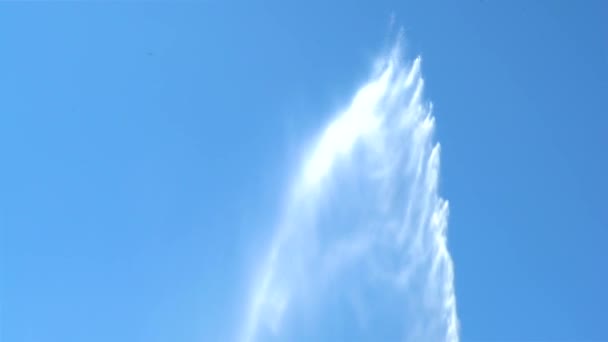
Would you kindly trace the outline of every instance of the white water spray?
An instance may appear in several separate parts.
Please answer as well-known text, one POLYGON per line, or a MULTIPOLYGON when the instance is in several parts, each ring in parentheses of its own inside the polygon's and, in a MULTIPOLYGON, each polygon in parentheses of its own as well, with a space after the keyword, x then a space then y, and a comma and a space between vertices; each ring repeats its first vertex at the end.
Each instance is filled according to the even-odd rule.
POLYGON ((285 207, 267 255, 263 260, 254 282, 241 341, 297 340, 418 341, 458 341, 458 323, 453 282, 453 264, 447 249, 446 237, 448 205, 438 194, 440 145, 433 142, 434 119, 431 104, 422 100, 423 80, 420 73, 420 57, 409 64, 402 63, 401 49, 398 45, 380 63, 378 72, 357 91, 349 106, 332 120, 314 143, 290 189, 285 207))

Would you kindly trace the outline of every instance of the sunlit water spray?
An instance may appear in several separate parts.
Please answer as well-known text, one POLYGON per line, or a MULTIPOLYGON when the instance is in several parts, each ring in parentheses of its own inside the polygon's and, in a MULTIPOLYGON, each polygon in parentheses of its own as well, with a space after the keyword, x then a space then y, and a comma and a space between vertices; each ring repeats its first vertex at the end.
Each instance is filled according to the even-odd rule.
POLYGON ((420 71, 420 57, 409 63, 402 62, 401 49, 398 45, 381 61, 374 76, 356 92, 350 104, 327 125, 313 144, 292 184, 275 234, 254 281, 242 337, 242 341, 310 341, 314 340, 401 341, 458 341, 458 323, 453 282, 453 264, 447 249, 446 238, 448 203, 438 195, 440 145, 433 141, 434 120, 431 104, 422 100, 423 82, 420 71))

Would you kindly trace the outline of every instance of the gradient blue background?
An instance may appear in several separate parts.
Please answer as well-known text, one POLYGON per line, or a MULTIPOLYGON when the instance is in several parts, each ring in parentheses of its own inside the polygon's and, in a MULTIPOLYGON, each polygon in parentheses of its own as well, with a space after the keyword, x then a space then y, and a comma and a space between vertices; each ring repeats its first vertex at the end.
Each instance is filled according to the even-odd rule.
POLYGON ((451 201, 449 244, 455 263, 458 307, 462 340, 607 340, 608 238, 608 151, 608 4, 604 1, 482 1, 292 2, 270 1, 254 4, 232 1, 172 3, 1 3, 0 12, 0 341, 220 341, 233 339, 242 322, 251 272, 271 233, 289 176, 297 164, 300 149, 368 76, 374 59, 393 42, 389 24, 392 13, 405 32, 410 55, 422 54, 427 96, 434 102, 442 151, 442 194, 451 201))

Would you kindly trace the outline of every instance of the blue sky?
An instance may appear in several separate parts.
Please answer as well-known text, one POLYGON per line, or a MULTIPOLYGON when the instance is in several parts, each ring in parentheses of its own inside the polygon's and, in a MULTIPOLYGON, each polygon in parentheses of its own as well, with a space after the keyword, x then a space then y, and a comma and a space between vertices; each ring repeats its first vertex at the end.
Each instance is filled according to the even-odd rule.
POLYGON ((605 320, 608 280, 605 269, 608 216, 604 195, 608 190, 606 91, 608 87, 608 6, 602 1, 482 1, 388 1, 327 4, 323 2, 246 4, 234 2, 132 3, 3 3, 0 10, 0 195, 0 341, 230 341, 242 324, 254 271, 274 232, 290 179, 299 165, 303 145, 314 137, 367 79, 376 58, 392 44, 390 18, 404 30, 407 56, 421 55, 426 98, 433 100, 437 139, 442 143, 440 193, 450 201, 448 243, 455 270, 455 285, 462 340, 606 340, 605 320))

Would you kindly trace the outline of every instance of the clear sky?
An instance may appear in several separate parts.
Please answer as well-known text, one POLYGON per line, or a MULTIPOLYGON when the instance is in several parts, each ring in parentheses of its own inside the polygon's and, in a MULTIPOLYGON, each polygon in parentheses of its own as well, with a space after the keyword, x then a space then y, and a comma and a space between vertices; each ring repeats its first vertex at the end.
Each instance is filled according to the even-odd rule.
POLYGON ((608 238, 607 180, 608 170, 608 4, 604 1, 470 1, 263 2, 259 3, 229 1, 129 3, 40 2, 0 4, 0 312, 0 341, 221 341, 233 339, 241 325, 253 272, 273 233, 289 179, 298 164, 302 144, 317 134, 335 111, 347 105, 354 91, 367 79, 375 59, 390 43, 390 22, 404 29, 407 54, 422 56, 426 97, 433 101, 437 137, 442 147, 440 194, 450 201, 448 244, 454 263, 461 340, 608 340, 606 327, 608 238))

